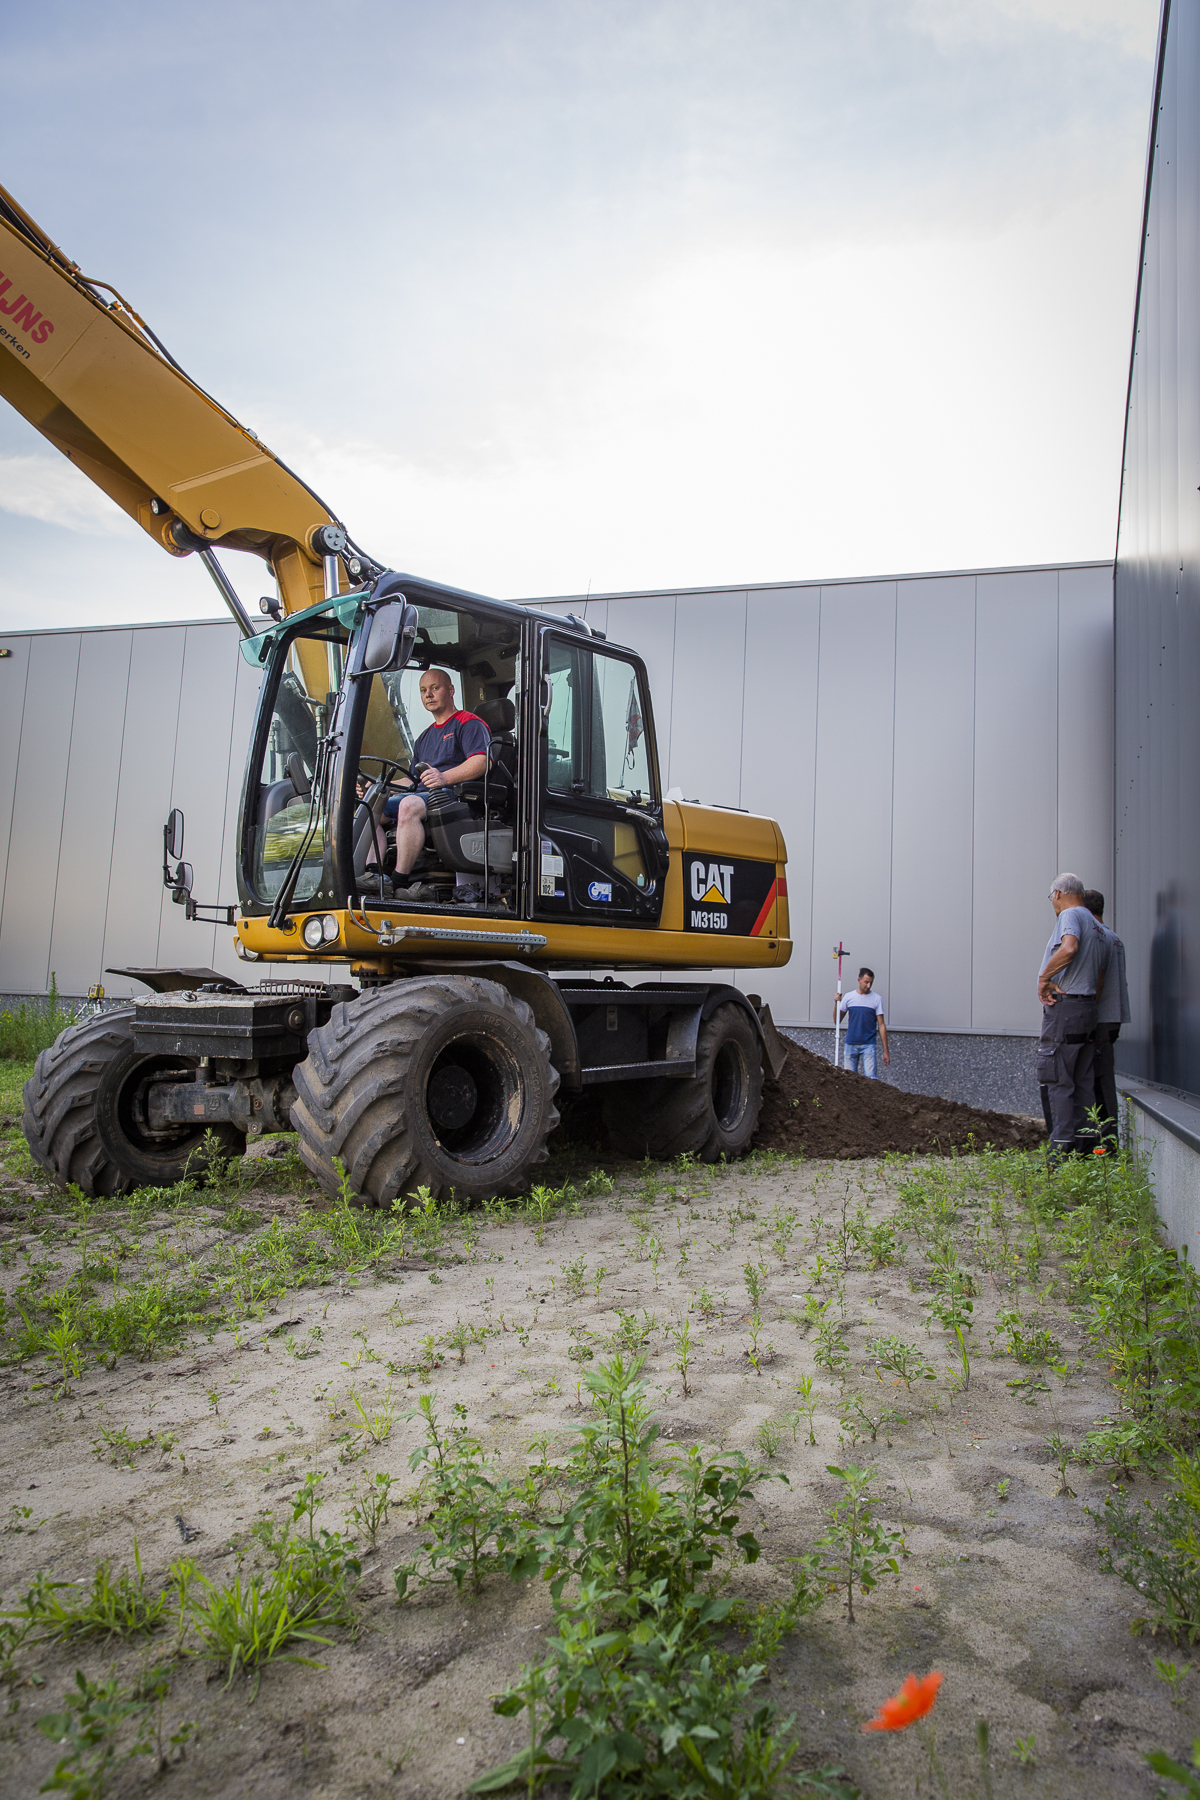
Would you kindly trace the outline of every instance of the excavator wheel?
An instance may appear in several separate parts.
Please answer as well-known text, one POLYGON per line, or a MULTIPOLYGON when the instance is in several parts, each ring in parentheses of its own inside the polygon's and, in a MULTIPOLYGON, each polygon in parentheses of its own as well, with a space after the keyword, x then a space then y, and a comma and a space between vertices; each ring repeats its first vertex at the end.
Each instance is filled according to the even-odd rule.
POLYGON ((136 1050, 132 1030, 134 1011, 131 1007, 109 1010, 68 1028, 36 1061, 34 1072, 24 1087, 23 1130, 34 1159, 53 1176, 95 1198, 118 1196, 135 1188, 169 1186, 189 1172, 199 1173, 205 1134, 211 1130, 225 1155, 242 1155, 246 1139, 232 1125, 178 1126, 152 1131, 146 1118, 146 1098, 151 1084, 169 1079, 192 1080, 197 1065, 195 1059, 144 1055, 136 1050))
POLYGON ((403 980, 336 1005, 328 1023, 309 1034, 309 1056, 293 1070, 298 1099, 290 1112, 302 1159, 328 1193, 340 1192, 339 1161, 355 1197, 378 1206, 425 1186, 434 1196, 473 1200, 523 1189, 533 1166, 547 1157, 546 1139, 559 1120, 554 1101, 560 1078, 551 1064, 549 1038, 536 1027, 531 1009, 499 984, 474 976, 445 974, 403 980))
POLYGON ((719 1005, 701 1025, 697 1045, 696 1076, 689 1080, 659 1078, 604 1087, 603 1120, 608 1137, 615 1147, 634 1158, 668 1159, 687 1154, 706 1162, 738 1157, 748 1149, 761 1109, 764 1078, 760 1040, 752 1022, 741 1005, 733 1002, 719 1005))

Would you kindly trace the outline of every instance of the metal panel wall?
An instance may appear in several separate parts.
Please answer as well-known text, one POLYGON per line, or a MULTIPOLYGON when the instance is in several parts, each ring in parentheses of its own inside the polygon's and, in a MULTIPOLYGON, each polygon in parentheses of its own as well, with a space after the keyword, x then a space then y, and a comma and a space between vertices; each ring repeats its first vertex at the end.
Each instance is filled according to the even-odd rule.
POLYGON ((102 976, 107 905, 94 903, 108 894, 113 871, 113 830, 120 777, 123 730, 133 643, 132 630, 78 633, 79 669, 71 731, 65 802, 49 962, 62 992, 79 995, 102 976))
POLYGON ((1191 1095, 1200 1095, 1200 715, 1195 698, 1200 678, 1200 355, 1195 326, 1200 297, 1200 0, 1170 0, 1163 10, 1147 173, 1143 238, 1130 375, 1115 584, 1115 722, 1116 830, 1113 922, 1126 941, 1132 1017, 1118 1044, 1118 1066, 1126 1072, 1191 1095))
POLYGON ((873 967, 886 1010, 890 1013, 890 969, 887 922, 891 889, 892 765, 895 684, 896 582, 823 587, 821 591, 821 634, 818 672, 816 773, 812 860, 811 1015, 816 1023, 831 1022, 836 973, 831 954, 833 944, 843 940, 850 954, 852 977, 862 963, 873 967))
MULTIPOLYGON (((972 1025, 979 1030, 985 1017, 997 1031, 1033 1031, 1040 1022, 1035 976, 1053 920, 1047 897, 1057 865, 1057 663, 1058 657, 1057 570, 1032 574, 980 576, 977 583, 976 616, 975 822, 972 981, 972 1025)), ((1107 771, 1098 771, 1098 785, 1107 784, 1107 771)))
POLYGON ((202 622, 194 625, 8 635, 3 641, 14 653, 0 663, 0 813, 4 829, 0 913, 0 991, 38 993, 55 973, 62 992, 79 995, 99 980, 113 996, 142 991, 139 984, 104 974, 107 965, 183 962, 238 973, 229 930, 188 923, 161 888, 162 826, 171 805, 183 805, 187 816, 187 858, 195 864, 197 894, 205 900, 234 897, 231 844, 259 677, 237 655, 238 632, 230 623, 202 622))
POLYGON ((709 803, 727 803, 740 741, 740 805, 780 820, 787 841, 793 958, 785 970, 746 978, 788 1025, 828 1024, 834 988, 831 944, 845 941, 854 973, 863 961, 874 968, 891 1024, 912 1030, 1032 1036, 1040 1024, 1034 977, 1051 924, 1048 883, 1065 865, 1104 889, 1112 877, 1112 565, 1085 565, 896 578, 881 582, 812 584, 535 602, 553 610, 575 611, 648 656, 665 784, 709 803), (744 605, 744 659, 736 650, 744 605))
POLYGON ((971 1023, 975 665, 975 581, 969 577, 898 583, 895 740, 893 773, 890 992, 886 997, 895 1015, 916 1029, 968 1030, 971 1023))
MULTIPOLYGON (((49 954, 57 885, 79 655, 79 633, 43 634, 32 641, 25 687, 22 727, 15 768, 10 852, 0 910, 0 988, 14 987, 17 973, 29 970, 34 990, 44 990, 51 976, 49 954)), ((81 895, 87 881, 85 863, 81 871, 81 895)))
POLYGON ((794 947, 789 965, 771 977, 771 1002, 782 1020, 807 1020, 811 1013, 813 856, 817 768, 817 697, 821 620, 821 589, 798 588, 751 591, 747 599, 746 667, 742 724, 742 805, 766 813, 782 822, 788 853, 788 900, 794 947))
MULTIPOLYGON (((1111 827, 1108 565, 1077 567, 543 602, 549 609, 578 612, 647 659, 665 783, 706 801, 737 804, 779 819, 788 845, 793 957, 787 969, 745 980, 768 997, 782 1023, 829 1023, 834 981, 831 944, 844 938, 852 961, 873 966, 893 1025, 916 1030, 1031 1034, 1038 1026, 1033 973, 1049 929, 1048 880, 1064 862, 1104 887, 1111 827)), ((102 975, 106 964, 181 962, 239 971, 227 930, 188 924, 159 887, 162 823, 171 805, 183 805, 198 897, 232 899, 234 831, 258 679, 239 656, 232 624, 195 625, 11 636, 0 679, 12 700, 0 708, 0 820, 13 819, 0 919, 0 991, 40 991, 54 967, 65 992, 104 978, 109 993, 133 991, 130 983, 102 975)))

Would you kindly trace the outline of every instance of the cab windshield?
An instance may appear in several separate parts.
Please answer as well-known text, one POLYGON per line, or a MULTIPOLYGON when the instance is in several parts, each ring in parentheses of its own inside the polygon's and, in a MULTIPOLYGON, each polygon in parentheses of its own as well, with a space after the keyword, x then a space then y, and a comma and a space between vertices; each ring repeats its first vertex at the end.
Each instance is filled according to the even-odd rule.
POLYGON ((343 674, 349 631, 330 613, 301 628, 292 639, 276 690, 259 776, 254 819, 252 854, 252 882, 261 900, 275 900, 297 850, 304 850, 293 898, 299 903, 312 899, 322 885, 329 801, 328 771, 319 766, 318 744, 327 736, 343 674))

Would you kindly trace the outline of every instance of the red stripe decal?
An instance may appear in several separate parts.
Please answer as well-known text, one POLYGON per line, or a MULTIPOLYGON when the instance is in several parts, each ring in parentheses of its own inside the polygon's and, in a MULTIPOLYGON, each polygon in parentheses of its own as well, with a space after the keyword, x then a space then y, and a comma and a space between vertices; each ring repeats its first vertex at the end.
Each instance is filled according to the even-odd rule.
POLYGON ((757 937, 762 931, 772 907, 776 899, 779 886, 779 881, 777 877, 773 882, 750 934, 757 937))

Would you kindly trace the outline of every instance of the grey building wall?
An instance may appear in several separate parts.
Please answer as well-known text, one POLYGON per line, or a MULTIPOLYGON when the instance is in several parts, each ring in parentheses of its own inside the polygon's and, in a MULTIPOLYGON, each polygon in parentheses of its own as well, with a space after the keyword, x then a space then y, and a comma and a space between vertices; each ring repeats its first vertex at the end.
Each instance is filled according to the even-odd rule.
MULTIPOLYGON (((785 1025, 814 1030, 829 1024, 835 977, 831 946, 844 939, 849 982, 862 961, 873 966, 897 1040, 891 1078, 901 1085, 1031 1111, 1030 1042, 1038 1023, 1033 975, 1049 929, 1048 879, 1064 865, 1105 887, 1111 870, 1111 565, 1083 565, 537 602, 578 613, 647 657, 665 782, 690 797, 769 813, 781 820, 788 846, 793 959, 786 970, 745 978, 785 1025)), ((133 985, 102 974, 107 965, 182 962, 237 972, 228 930, 188 923, 159 886, 162 824, 171 805, 183 806, 199 898, 233 900, 232 835, 258 678, 239 657, 232 623, 7 634, 13 657, 0 660, 0 993, 43 992, 53 970, 63 993, 81 994, 101 978, 112 995, 133 985)))
POLYGON ((1144 228, 1129 387, 1115 584, 1116 712, 1116 923, 1126 942, 1133 1019, 1119 1041, 1119 1066, 1129 1075, 1200 1095, 1200 709, 1195 701, 1200 671, 1200 347, 1195 328, 1200 296, 1200 0, 1174 0, 1164 9, 1147 175, 1144 228))
POLYGON ((1116 1053, 1132 1136, 1146 1158, 1169 1243, 1195 1256, 1200 1220, 1200 724, 1200 492, 1200 348, 1195 323, 1200 305, 1200 0, 1163 0, 1150 127, 1140 262, 1130 369, 1115 580, 1115 924, 1126 943, 1132 1022, 1123 1028, 1116 1053))
POLYGON ((54 972, 61 992, 78 995, 100 980, 111 995, 145 991, 135 983, 103 974, 107 965, 177 963, 237 972, 230 930, 188 922, 161 886, 162 827, 172 805, 186 811, 186 858, 194 864, 198 899, 235 900, 232 853, 241 780, 258 680, 237 652, 238 634, 232 623, 202 623, 2 635, 0 643, 12 652, 0 664, 0 992, 44 992, 54 972))
MULTIPOLYGON (((579 615, 647 657, 665 782, 691 797, 772 814, 786 836, 793 957, 787 969, 747 979, 786 1025, 822 1027, 831 1020, 836 976, 830 948, 844 941, 850 981, 862 962, 874 968, 890 1025, 903 1032, 1018 1038, 1001 1084, 1012 1105, 1037 1110, 1024 1071, 1029 1039, 1039 1028, 1035 975, 1050 928, 1049 881, 1065 867, 1107 891, 1112 875, 1112 565, 1095 563, 887 579, 619 595, 540 602, 579 615)), ((970 1064, 966 1047, 947 1046, 942 1067, 970 1064)))

